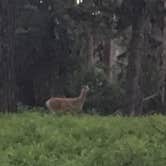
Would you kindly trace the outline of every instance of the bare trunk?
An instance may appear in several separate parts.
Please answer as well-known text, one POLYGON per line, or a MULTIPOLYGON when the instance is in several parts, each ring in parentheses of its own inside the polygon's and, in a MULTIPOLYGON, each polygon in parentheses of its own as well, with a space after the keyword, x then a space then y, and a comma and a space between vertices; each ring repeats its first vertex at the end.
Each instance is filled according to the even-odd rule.
MULTIPOLYGON (((161 74, 160 72, 161 76, 161 84, 160 82, 161 86, 160 84, 161 88, 161 101, 163 105, 165 105, 166 99, 166 16, 164 16, 163 19, 163 41, 162 50, 163 50, 161 58, 162 63, 161 66, 161 74)), ((166 9, 166 2, 164 2, 164 9, 166 9)))
POLYGON ((16 91, 15 73, 14 60, 15 42, 14 37, 15 37, 14 33, 15 27, 15 4, 14 0, 10 1, 11 0, 4 0, 0 2, 1 13, 0 14, 0 41, 1 48, 0 46, 0 112, 15 112, 16 110, 16 95, 15 97, 16 91))
POLYGON ((107 79, 110 81, 112 77, 111 66, 111 40, 110 39, 106 39, 104 43, 103 57, 103 61, 105 65, 105 72, 107 76, 107 79))
POLYGON ((88 33, 88 55, 87 59, 88 63, 88 67, 89 65, 90 67, 94 65, 95 62, 94 57, 94 37, 92 33, 88 33))
POLYGON ((141 87, 142 71, 142 63, 144 56, 144 34, 145 22, 145 18, 143 14, 141 15, 143 16, 138 16, 134 23, 133 24, 132 37, 129 50, 128 62, 127 77, 127 89, 126 93, 127 103, 127 113, 131 115, 138 115, 142 113, 143 109, 143 95, 141 87))

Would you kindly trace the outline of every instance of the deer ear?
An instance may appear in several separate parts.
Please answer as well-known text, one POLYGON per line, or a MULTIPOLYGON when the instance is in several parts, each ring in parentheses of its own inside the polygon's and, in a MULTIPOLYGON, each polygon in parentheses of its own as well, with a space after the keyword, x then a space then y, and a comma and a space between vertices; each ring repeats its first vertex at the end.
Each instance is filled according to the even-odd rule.
POLYGON ((90 89, 88 85, 84 86, 85 89, 89 90, 90 89))
POLYGON ((81 87, 84 89, 88 89, 89 90, 90 89, 88 85, 82 85, 81 87))

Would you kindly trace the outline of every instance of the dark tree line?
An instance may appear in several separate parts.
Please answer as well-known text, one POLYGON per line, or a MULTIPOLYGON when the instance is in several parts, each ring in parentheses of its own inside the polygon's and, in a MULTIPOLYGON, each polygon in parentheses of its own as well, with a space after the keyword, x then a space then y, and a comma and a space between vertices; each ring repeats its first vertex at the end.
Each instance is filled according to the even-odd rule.
POLYGON ((15 112, 16 110, 16 88, 15 69, 15 61, 14 57, 15 51, 15 32, 14 34, 15 26, 15 18, 16 20, 15 13, 15 9, 16 1, 3 0, 1 1, 0 2, 0 12, 1 10, 0 17, 0 66, 0 111, 3 112, 15 112))
POLYGON ((164 112, 166 100, 165 93, 166 70, 165 45, 165 1, 161 0, 98 0, 85 0, 78 5, 76 1, 54 0, 14 0, 10 2, 9 0, 0 0, 0 7, 0 72, 0 112, 12 112, 16 111, 16 103, 21 102, 25 105, 38 106, 42 106, 47 98, 51 96, 74 96, 78 94, 82 84, 89 84, 91 87, 91 92, 87 101, 86 108, 107 114, 117 112, 132 115, 138 115, 149 112, 154 109, 164 112))

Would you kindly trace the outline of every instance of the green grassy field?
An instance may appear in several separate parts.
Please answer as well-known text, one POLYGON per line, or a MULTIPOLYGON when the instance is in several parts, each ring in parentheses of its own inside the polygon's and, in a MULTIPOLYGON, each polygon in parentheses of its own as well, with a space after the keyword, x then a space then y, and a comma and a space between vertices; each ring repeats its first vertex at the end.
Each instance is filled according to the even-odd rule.
POLYGON ((50 114, 33 112, 24 112, 24 113, 0 115, 0 166, 166 166, 166 117, 158 115, 154 116, 134 118, 122 117, 110 117, 112 116, 105 117, 85 115, 76 116, 64 115, 59 116, 50 114))

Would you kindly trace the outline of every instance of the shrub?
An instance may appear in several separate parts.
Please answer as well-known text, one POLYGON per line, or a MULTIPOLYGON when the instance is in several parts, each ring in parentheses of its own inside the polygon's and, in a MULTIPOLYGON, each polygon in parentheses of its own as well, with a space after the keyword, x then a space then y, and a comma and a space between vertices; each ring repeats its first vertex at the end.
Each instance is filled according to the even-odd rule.
POLYGON ((85 108, 89 113, 89 110, 94 112, 99 113, 103 115, 107 115, 113 113, 122 106, 124 99, 123 101, 124 95, 124 91, 121 87, 120 83, 117 82, 113 84, 109 82, 108 81, 105 75, 103 70, 100 68, 91 68, 85 72, 83 79, 82 84, 88 84, 90 87, 90 91, 88 95, 88 97, 86 101, 84 109, 85 108))
POLYGON ((134 118, 122 117, 118 116, 114 117, 109 116, 105 117, 84 115, 80 116, 73 116, 69 115, 65 116, 59 116, 48 114, 36 113, 31 111, 22 113, 3 115, 0 116, 0 126, 1 124, 0 133, 0 159, 1 165, 6 166, 56 166, 54 165, 63 166, 134 166, 166 166, 166 160, 165 155, 166 153, 166 121, 164 116, 155 116, 134 118))

